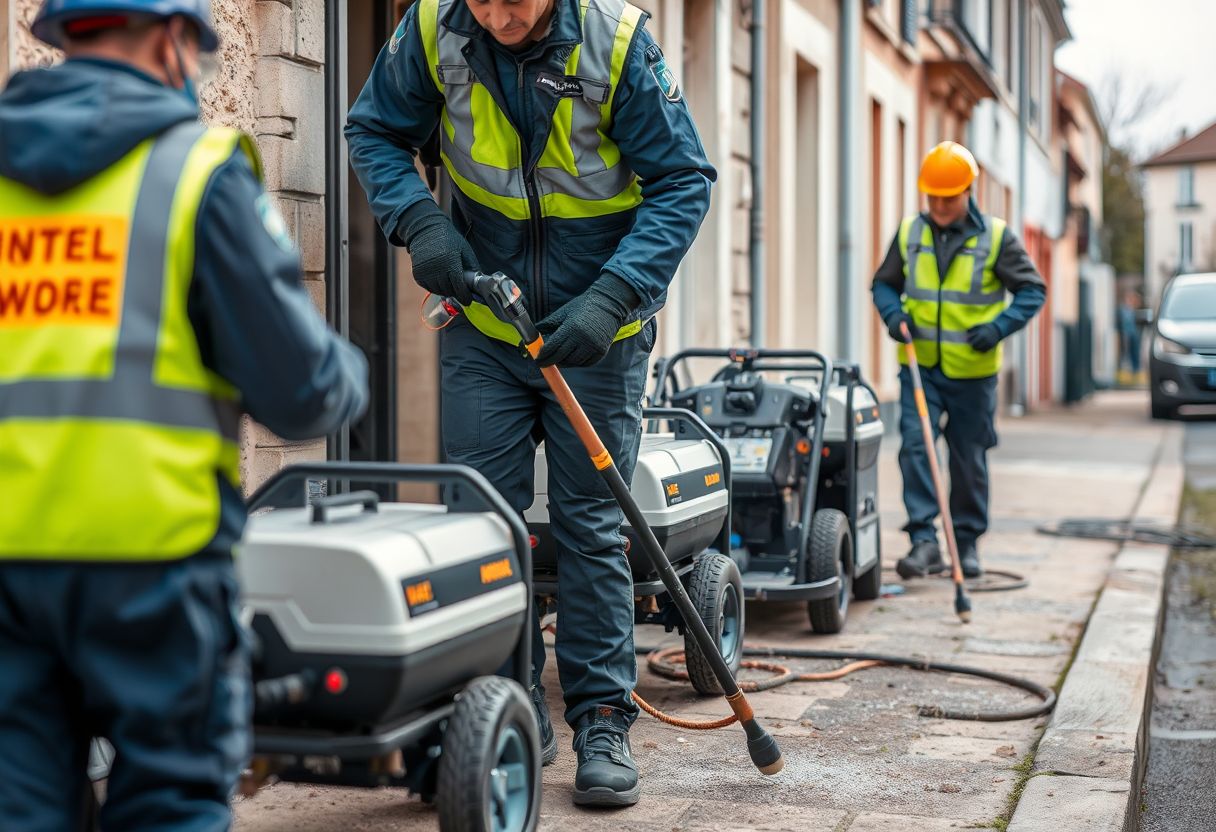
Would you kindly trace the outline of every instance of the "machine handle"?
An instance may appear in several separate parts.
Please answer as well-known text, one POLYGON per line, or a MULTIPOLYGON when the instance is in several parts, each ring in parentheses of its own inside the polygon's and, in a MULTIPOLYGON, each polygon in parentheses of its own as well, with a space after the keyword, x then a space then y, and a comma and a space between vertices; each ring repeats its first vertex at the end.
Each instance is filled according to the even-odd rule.
POLYGON ((329 522, 330 510, 341 507, 359 505, 367 513, 378 513, 379 495, 375 492, 368 490, 357 491, 330 495, 316 499, 312 504, 312 524, 323 524, 329 522))
MULTIPOLYGON (((335 461, 296 464, 279 470, 250 497, 247 508, 250 512, 263 508, 302 507, 308 505, 307 481, 311 479, 350 480, 369 482, 419 482, 470 487, 480 497, 493 513, 502 519, 510 531, 526 589, 527 605, 525 621, 532 621, 532 553, 527 530, 521 517, 479 472, 467 466, 451 464, 417 464, 335 461), (293 483, 304 486, 296 489, 286 488, 293 483)), ((531 633, 526 625, 522 630, 514 661, 515 679, 527 690, 531 685, 531 633)))
MULTIPOLYGON (((779 366, 775 369, 823 369, 830 378, 832 371, 832 362, 823 354, 814 350, 755 349, 739 348, 722 349, 704 348, 690 348, 678 352, 656 364, 655 375, 655 382, 651 399, 655 404, 666 404, 671 398, 667 392, 667 381, 673 376, 674 370, 681 363, 692 358, 724 358, 747 369, 751 369, 761 359, 808 359, 815 362, 815 366, 795 365, 779 366)), ((827 392, 825 383, 821 392, 827 392)))

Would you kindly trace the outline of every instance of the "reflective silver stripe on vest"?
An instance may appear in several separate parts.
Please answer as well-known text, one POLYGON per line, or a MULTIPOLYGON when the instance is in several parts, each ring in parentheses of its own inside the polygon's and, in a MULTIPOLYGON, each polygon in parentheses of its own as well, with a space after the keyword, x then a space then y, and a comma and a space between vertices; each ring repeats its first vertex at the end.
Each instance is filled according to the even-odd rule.
POLYGON ((437 12, 437 74, 444 87, 445 111, 454 131, 454 137, 449 139, 446 129, 440 128, 441 147, 459 174, 496 195, 518 198, 526 198, 522 177, 518 169, 504 169, 474 161, 472 151, 475 135, 471 100, 474 78, 462 51, 469 39, 447 29, 443 23, 443 19, 454 3, 464 0, 440 0, 437 12))
MULTIPOLYGON (((609 169, 600 153, 602 116, 600 105, 607 102, 611 94, 611 66, 619 20, 627 8, 624 0, 587 0, 587 9, 583 18, 583 41, 580 46, 576 74, 584 83, 584 96, 573 99, 570 144, 578 175, 573 175, 560 168, 538 166, 534 172, 540 194, 560 194, 591 201, 613 199, 631 186, 637 175, 621 160, 609 169)), ((453 136, 449 138, 445 129, 440 130, 441 148, 458 174, 493 194, 510 198, 527 198, 521 169, 502 169, 476 161, 473 156, 475 118, 471 98, 475 77, 462 52, 469 39, 448 29, 442 21, 455 0, 440 0, 437 13, 437 73, 444 88, 445 112, 453 128, 453 136)))
POLYGON ((69 418, 126 420, 213 431, 235 441, 238 435, 240 413, 235 403, 219 401, 207 393, 161 387, 152 382, 161 317, 170 216, 177 185, 189 152, 207 128, 193 121, 167 130, 150 150, 133 216, 120 326, 116 346, 114 375, 108 379, 30 380, 0 383, 0 419, 24 418, 45 420, 69 418))
MULTIPOLYGON (((606 102, 611 94, 611 61, 619 19, 625 11, 625 4, 620 0, 583 0, 581 4, 583 40, 575 70, 578 78, 596 82, 595 92, 602 92, 603 101, 595 102, 587 95, 582 102, 576 101, 572 109, 572 147, 577 170, 581 176, 589 176, 608 169, 599 152, 599 128, 601 120, 600 103, 606 102), (583 136, 594 137, 593 141, 582 141, 583 136)), ((615 190, 617 194, 628 185, 623 186, 615 190)))
MULTIPOLYGON (((968 291, 934 289, 920 286, 918 282, 918 259, 923 253, 935 256, 933 247, 920 244, 927 224, 919 214, 914 220, 909 231, 907 247, 908 273, 905 280, 905 294, 912 299, 933 302, 949 302, 968 305, 989 305, 1002 302, 1004 298, 1004 288, 989 293, 983 290, 986 265, 992 246, 992 235, 991 222, 987 223, 985 229, 979 234, 974 247, 964 247, 958 254, 973 256, 973 268, 970 286, 968 291)), ((944 282, 945 278, 937 267, 939 282, 944 282)))
POLYGON ((965 331, 941 330, 932 326, 924 326, 913 324, 913 339, 947 343, 967 344, 965 331))

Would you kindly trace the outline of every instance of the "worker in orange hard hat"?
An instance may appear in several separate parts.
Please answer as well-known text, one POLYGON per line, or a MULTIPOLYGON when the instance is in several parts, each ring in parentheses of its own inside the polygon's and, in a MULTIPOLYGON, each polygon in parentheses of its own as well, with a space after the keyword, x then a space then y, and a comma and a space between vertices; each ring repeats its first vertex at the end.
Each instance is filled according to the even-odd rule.
MULTIPOLYGON (((979 170, 974 156, 961 144, 946 140, 932 149, 923 161, 918 180, 919 190, 927 196, 927 210, 904 219, 872 284, 873 301, 892 338, 904 342, 901 327, 906 325, 913 339, 935 435, 944 433, 949 448, 950 506, 963 574, 970 578, 982 574, 976 542, 987 529, 988 497, 987 451, 998 443, 994 423, 1002 341, 1026 325, 1045 301, 1045 284, 1017 237, 1002 219, 981 214, 971 192, 979 170)), ((901 367, 901 466, 911 550, 896 566, 904 579, 943 572, 944 568, 934 525, 938 510, 908 367, 901 367)))

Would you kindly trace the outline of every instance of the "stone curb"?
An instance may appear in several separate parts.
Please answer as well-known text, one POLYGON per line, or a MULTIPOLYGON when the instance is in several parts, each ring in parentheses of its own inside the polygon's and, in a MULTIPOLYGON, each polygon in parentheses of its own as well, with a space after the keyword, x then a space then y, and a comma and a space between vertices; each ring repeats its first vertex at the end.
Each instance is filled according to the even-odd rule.
MULTIPOLYGON (((1135 832, 1139 826, 1139 795, 1148 751, 1147 742, 1153 685, 1153 672, 1162 628, 1168 547, 1127 543, 1119 551, 1085 631, 1051 719, 1037 749, 1032 774, 1016 808, 1007 832, 1135 832)), ((1135 522, 1169 525, 1175 524, 1184 481, 1181 426, 1171 424, 1166 430, 1149 479, 1135 510, 1135 522)))

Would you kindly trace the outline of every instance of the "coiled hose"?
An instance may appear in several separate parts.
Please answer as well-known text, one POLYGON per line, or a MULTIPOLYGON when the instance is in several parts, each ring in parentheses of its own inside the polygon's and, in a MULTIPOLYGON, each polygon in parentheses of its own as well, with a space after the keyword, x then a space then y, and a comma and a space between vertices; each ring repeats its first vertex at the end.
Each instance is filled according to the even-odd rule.
MULTIPOLYGON (((838 679, 862 669, 881 666, 904 667, 915 670, 967 675, 986 679, 1027 691, 1040 700, 1037 705, 1002 711, 982 711, 977 709, 945 708, 938 705, 918 705, 918 715, 934 718, 989 722, 1013 721, 1032 718, 1049 713, 1055 706, 1056 693, 1051 689, 1024 678, 974 667, 885 654, 744 645, 743 655, 768 659, 776 658, 846 660, 850 663, 830 671, 815 673, 798 673, 774 661, 743 660, 740 667, 773 672, 773 677, 757 681, 739 681, 740 688, 747 692, 765 691, 796 681, 825 681, 838 679)), ((688 681, 688 673, 679 667, 684 663, 683 648, 671 648, 652 651, 643 647, 636 652, 648 655, 647 665, 652 672, 671 680, 688 681)), ((726 727, 736 722, 734 716, 708 721, 687 720, 664 713, 648 703, 634 691, 633 698, 641 709, 657 719, 673 726, 690 730, 709 730, 726 727)))

